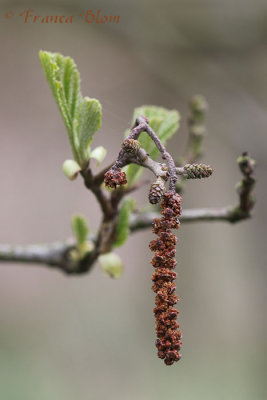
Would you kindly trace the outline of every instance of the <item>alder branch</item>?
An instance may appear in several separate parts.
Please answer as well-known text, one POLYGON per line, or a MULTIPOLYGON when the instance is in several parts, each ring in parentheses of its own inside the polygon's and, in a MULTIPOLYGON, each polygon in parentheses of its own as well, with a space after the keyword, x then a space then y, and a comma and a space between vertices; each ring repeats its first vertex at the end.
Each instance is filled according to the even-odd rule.
MULTIPOLYGON (((61 270, 68 274, 81 274, 89 271, 94 264, 100 254, 111 251, 115 236, 119 203, 123 196, 141 186, 142 182, 126 189, 120 188, 110 193, 106 193, 101 187, 105 174, 111 167, 107 167, 94 177, 89 166, 81 172, 85 185, 95 196, 100 205, 103 216, 97 235, 89 240, 94 243, 93 249, 82 258, 78 260, 72 257, 72 253, 76 246, 73 240, 43 245, 16 246, 8 245, 0 245, 0 262, 15 262, 31 264, 41 264, 50 266, 61 270)), ((159 140, 144 118, 138 118, 127 139, 136 141, 141 132, 146 131, 153 140, 160 151, 163 159, 167 161, 168 165, 157 162, 151 159, 144 149, 137 147, 134 152, 130 152, 123 146, 116 161, 111 168, 116 170, 131 163, 135 163, 150 170, 163 181, 170 179, 170 187, 173 188, 178 175, 185 179, 194 179, 210 176, 213 171, 211 167, 203 164, 187 164, 182 167, 175 167, 171 157, 159 140)), ((201 221, 220 221, 237 222, 250 217, 254 202, 252 191, 255 183, 254 172, 254 161, 244 152, 238 161, 243 178, 238 187, 239 203, 237 207, 184 210, 180 218, 182 223, 201 221)), ((152 220, 159 215, 154 212, 141 212, 132 214, 129 228, 131 233, 151 226, 152 220)))
MULTIPOLYGON (((144 149, 140 147, 141 148, 136 149, 134 156, 132 154, 128 155, 123 154, 123 160, 120 165, 122 167, 127 165, 133 163, 148 169, 157 177, 161 177, 163 180, 167 180, 170 174, 168 166, 166 164, 155 161, 150 157, 144 149)), ((209 177, 213 173, 213 169, 209 165, 203 164, 187 164, 182 167, 175 167, 175 174, 184 178, 185 179, 197 179, 209 177)))
MULTIPOLYGON (((90 257, 90 263, 87 263, 87 270, 76 269, 68 256, 70 252, 75 246, 73 239, 65 242, 42 245, 17 246, 7 245, 0 245, 0 262, 12 262, 41 264, 45 264, 52 267, 57 268, 69 274, 79 274, 88 271, 92 266, 96 260, 93 251, 90 257)), ((180 218, 181 223, 200 222, 222 221, 234 223, 247 219, 251 217, 251 213, 240 212, 239 207, 230 207, 228 208, 216 208, 194 209, 183 210, 183 212, 180 218)), ((153 219, 160 217, 160 214, 156 212, 143 212, 131 214, 130 231, 132 233, 152 227, 151 226, 153 219)))
MULTIPOLYGON (((251 214, 237 212, 236 208, 228 207, 230 208, 214 208, 192 209, 187 209, 183 210, 182 214, 179 219, 181 223, 199 222, 222 221, 233 223, 238 222, 245 219, 250 218, 251 214)), ((154 218, 160 218, 160 214, 156 212, 144 212, 140 213, 132 214, 130 227, 132 232, 140 230, 151 227, 151 224, 154 218)))
MULTIPOLYGON (((175 190, 175 184, 177 180, 176 167, 173 159, 171 155, 167 151, 165 147, 157 136, 153 129, 149 125, 148 120, 145 116, 141 116, 136 119, 135 124, 130 133, 127 137, 123 143, 122 147, 116 160, 112 167, 110 169, 110 173, 109 181, 115 171, 119 171, 122 167, 127 165, 130 163, 135 163, 139 165, 143 165, 147 168, 151 169, 158 177, 157 172, 155 172, 157 165, 149 156, 144 149, 140 149, 140 147, 133 148, 129 148, 127 145, 133 141, 137 141, 138 137, 142 132, 146 132, 154 142, 160 153, 163 159, 167 161, 168 166, 169 178, 169 186, 170 190, 175 190)), ((109 185, 107 180, 106 184, 109 185)))
POLYGON ((75 246, 74 240, 63 242, 57 242, 49 244, 24 245, 0 245, 0 262, 9 262, 29 264, 44 264, 51 267, 63 270, 65 272, 72 271, 72 266, 68 262, 68 254, 75 246))

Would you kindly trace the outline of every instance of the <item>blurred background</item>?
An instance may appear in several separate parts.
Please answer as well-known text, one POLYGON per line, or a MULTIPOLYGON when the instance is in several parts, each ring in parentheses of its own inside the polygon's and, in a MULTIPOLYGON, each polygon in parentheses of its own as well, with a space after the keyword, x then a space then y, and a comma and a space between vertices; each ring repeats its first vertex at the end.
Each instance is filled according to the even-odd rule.
MULTIPOLYGON (((205 95, 210 105, 203 161, 211 164, 216 170, 209 180, 187 183, 182 207, 228 206, 237 202, 235 185, 241 179, 235 159, 246 150, 257 160, 257 203, 253 219, 234 225, 226 223, 202 223, 181 226, 177 251, 178 267, 179 320, 184 336, 181 362, 168 368, 156 357, 153 311, 154 295, 151 289, 151 253, 147 246, 153 235, 149 230, 132 235, 125 246, 118 251, 124 261, 125 269, 122 279, 112 281, 102 273, 97 264, 89 275, 68 278, 58 271, 37 265, 0 264, 0 398, 4 400, 71 400, 75 399, 146 400, 155 399, 266 400, 266 327, 266 239, 267 61, 267 2, 263 0, 227 0, 107 1, 28 1, 1 2, 0 49, 1 53, 0 138, 0 166, 1 188, 0 221, 0 243, 24 244, 55 241, 71 236, 70 218, 73 213, 82 213, 88 218, 92 231, 97 229, 100 216, 99 207, 92 195, 85 190, 81 180, 70 183, 61 172, 62 161, 72 156, 65 128, 40 66, 38 55, 40 49, 59 52, 74 58, 80 70, 83 94, 99 99, 103 106, 103 123, 93 145, 103 144, 109 151, 105 163, 115 160, 125 129, 129 127, 134 107, 144 104, 154 104, 181 111, 182 123, 179 132, 168 144, 174 156, 182 154, 186 141, 187 102, 196 92, 205 95), (24 23, 19 13, 32 8, 35 15, 74 15, 73 23, 58 24, 24 23), (119 24, 87 24, 77 15, 89 9, 108 15, 120 15, 119 24), (5 12, 14 12, 13 18, 5 19, 5 12)), ((147 187, 135 194, 139 206, 147 202, 147 187)))

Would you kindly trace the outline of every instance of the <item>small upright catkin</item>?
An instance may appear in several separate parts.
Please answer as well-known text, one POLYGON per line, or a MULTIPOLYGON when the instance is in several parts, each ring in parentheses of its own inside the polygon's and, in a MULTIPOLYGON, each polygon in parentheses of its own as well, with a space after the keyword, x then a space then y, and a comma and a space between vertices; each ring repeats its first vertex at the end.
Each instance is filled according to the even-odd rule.
POLYGON ((135 155, 140 148, 140 142, 136 140, 132 139, 125 139, 123 143, 122 142, 122 147, 124 150, 124 151, 133 155, 135 155))
POLYGON ((202 164, 197 164, 193 163, 195 164, 186 164, 184 167, 184 169, 187 175, 187 179, 197 179, 206 178, 210 176, 213 172, 214 171, 212 167, 210 165, 202 164))
POLYGON ((165 187, 164 184, 163 179, 159 177, 156 181, 157 182, 152 183, 151 188, 150 186, 149 196, 148 196, 150 204, 155 204, 159 203, 161 199, 164 192, 165 187))
POLYGON ((175 259, 177 238, 175 234, 172 233, 171 229, 178 229, 180 225, 178 218, 181 213, 181 197, 173 191, 170 190, 163 195, 163 199, 161 205, 161 213, 163 217, 154 219, 152 226, 152 231, 159 237, 151 241, 149 247, 155 254, 151 262, 156 271, 152 276, 153 285, 152 289, 156 294, 154 313, 156 321, 156 333, 157 335, 156 346, 158 350, 158 357, 164 359, 165 365, 171 365, 181 358, 180 351, 182 343, 181 341, 182 335, 179 329, 179 325, 176 320, 179 312, 173 306, 178 302, 178 296, 174 293, 176 288, 174 280, 178 275, 173 271, 177 263, 175 259))
POLYGON ((104 178, 104 182, 106 186, 112 188, 116 189, 117 186, 119 186, 127 184, 127 178, 125 172, 121 171, 121 168, 116 169, 112 168, 105 173, 104 178))

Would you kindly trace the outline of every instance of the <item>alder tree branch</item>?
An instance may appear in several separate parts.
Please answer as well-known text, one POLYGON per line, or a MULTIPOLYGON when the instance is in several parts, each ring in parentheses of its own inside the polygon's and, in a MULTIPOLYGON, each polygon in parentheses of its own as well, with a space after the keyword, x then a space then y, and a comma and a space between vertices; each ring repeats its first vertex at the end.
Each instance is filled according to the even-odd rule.
MULTIPOLYGON (((88 272, 92 267, 99 256, 110 251, 116 238, 116 228, 118 220, 119 204, 124 196, 142 186, 145 182, 139 182, 129 187, 121 187, 111 192, 107 192, 102 188, 102 184, 108 171, 118 171, 125 166, 133 163, 148 169, 165 184, 169 179, 171 191, 175 186, 179 176, 183 183, 187 179, 195 179, 209 177, 213 171, 210 166, 203 164, 192 164, 202 151, 203 122, 204 106, 195 101, 191 105, 193 115, 189 120, 189 125, 191 129, 189 136, 189 143, 183 159, 188 162, 184 165, 175 165, 172 158, 154 132, 145 117, 138 117, 129 135, 123 143, 117 159, 112 165, 105 168, 94 177, 90 165, 80 173, 84 181, 85 186, 94 194, 100 206, 103 216, 96 236, 90 238, 92 249, 82 259, 73 258, 73 250, 75 250, 76 244, 73 239, 62 242, 58 242, 50 244, 21 246, 17 245, 0 245, 0 262, 14 262, 30 264, 41 264, 62 270, 68 274, 80 274, 88 272), (154 142, 167 164, 154 161, 140 145, 137 140, 141 132, 146 132, 154 142)), ((238 185, 239 202, 237 206, 224 208, 192 209, 184 210, 180 218, 182 223, 202 221, 226 221, 232 223, 241 221, 250 217, 254 202, 252 190, 255 184, 254 170, 255 162, 244 152, 237 162, 244 177, 238 185)), ((131 233, 150 227, 153 219, 159 216, 158 212, 143 211, 132 213, 129 227, 131 233)))

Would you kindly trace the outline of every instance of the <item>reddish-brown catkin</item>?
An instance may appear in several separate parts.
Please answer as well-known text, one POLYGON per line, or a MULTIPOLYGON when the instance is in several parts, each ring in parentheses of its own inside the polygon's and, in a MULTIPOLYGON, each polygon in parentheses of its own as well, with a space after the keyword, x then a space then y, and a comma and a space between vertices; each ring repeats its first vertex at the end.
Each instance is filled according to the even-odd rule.
POLYGON ((117 186, 119 186, 127 184, 127 178, 125 172, 121 171, 121 168, 115 169, 111 168, 105 173, 104 178, 104 182, 106 186, 112 188, 116 189, 117 186))
POLYGON ((177 263, 175 259, 175 246, 177 242, 177 236, 172 233, 171 229, 178 229, 180 225, 178 218, 181 213, 181 197, 176 193, 172 191, 168 191, 163 195, 163 199, 161 205, 161 210, 162 218, 158 219, 154 219, 152 226, 152 231, 159 237, 151 241, 149 247, 155 254, 151 262, 155 270, 152 276, 153 285, 152 289, 156 294, 154 313, 156 321, 156 333, 157 335, 156 346, 158 350, 158 357, 164 359, 165 365, 171 365, 181 358, 180 351, 182 343, 181 341, 182 335, 177 322, 178 311, 173 306, 177 303, 178 298, 175 292, 176 287, 174 281, 177 275, 174 269, 177 263))

